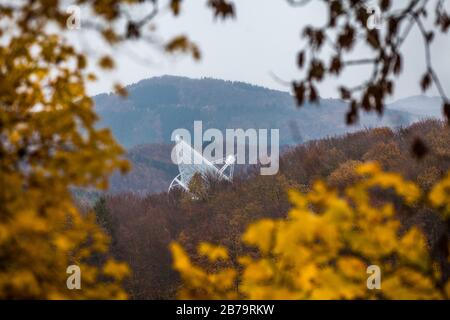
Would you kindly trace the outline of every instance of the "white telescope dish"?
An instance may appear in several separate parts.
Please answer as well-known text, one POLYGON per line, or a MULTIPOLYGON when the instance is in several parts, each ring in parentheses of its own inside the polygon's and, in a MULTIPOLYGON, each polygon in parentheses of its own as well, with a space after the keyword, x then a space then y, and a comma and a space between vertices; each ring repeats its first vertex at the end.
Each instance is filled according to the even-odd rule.
POLYGON ((187 143, 180 138, 176 136, 175 156, 179 171, 179 173, 172 181, 169 187, 168 192, 169 192, 176 187, 180 187, 185 191, 189 192, 189 184, 193 176, 198 172, 204 179, 209 175, 215 176, 222 180, 232 181, 233 176, 235 159, 234 155, 230 155, 223 159, 212 162, 204 157, 187 143), (224 163, 224 165, 220 168, 215 165, 218 163, 224 163), (225 172, 229 169, 227 175, 225 172))

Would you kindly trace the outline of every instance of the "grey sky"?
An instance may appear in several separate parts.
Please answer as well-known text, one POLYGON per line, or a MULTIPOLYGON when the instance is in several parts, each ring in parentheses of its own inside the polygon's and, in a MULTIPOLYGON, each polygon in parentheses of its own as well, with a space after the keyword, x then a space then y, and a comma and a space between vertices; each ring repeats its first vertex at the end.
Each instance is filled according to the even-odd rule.
MULTIPOLYGON (((111 85, 115 80, 127 85, 149 77, 167 74, 187 76, 195 78, 206 77, 243 81, 286 91, 290 89, 274 79, 272 73, 285 80, 298 79, 301 75, 295 63, 297 53, 302 46, 300 31, 306 24, 323 25, 327 16, 324 5, 319 1, 314 1, 305 7, 293 8, 284 0, 246 0, 236 1, 237 20, 214 21, 211 12, 206 6, 206 0, 185 0, 180 17, 174 18, 167 10, 162 12, 155 21, 158 34, 167 39, 174 35, 185 33, 198 44, 202 52, 202 59, 198 63, 186 56, 170 57, 151 48, 147 45, 131 43, 113 54, 118 64, 117 70, 107 73, 102 73, 99 81, 89 86, 89 92, 93 94, 111 91, 111 85)), ((411 36, 404 44, 405 60, 404 71, 399 80, 394 99, 400 98, 421 93, 418 82, 425 69, 423 44, 419 34, 413 30, 411 36)), ((450 94, 450 42, 448 37, 437 37, 433 49, 434 64, 445 88, 450 94)), ((340 78, 327 81, 321 86, 321 97, 337 97, 335 89, 339 83, 358 83, 367 76, 369 69, 362 67, 353 67, 340 78)), ((354 57, 364 57, 363 50, 356 49, 354 57)), ((426 93, 433 96, 438 93, 433 89, 426 93)))

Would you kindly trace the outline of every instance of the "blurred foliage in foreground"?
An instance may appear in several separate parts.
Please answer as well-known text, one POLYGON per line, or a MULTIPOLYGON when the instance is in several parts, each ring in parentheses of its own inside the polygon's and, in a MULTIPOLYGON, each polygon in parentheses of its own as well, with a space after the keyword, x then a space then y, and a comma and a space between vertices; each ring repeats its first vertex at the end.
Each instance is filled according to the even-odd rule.
MULTIPOLYGON (((27 1, 1 4, 0 9, 1 24, 0 33, 0 137, 0 299, 127 298, 120 281, 128 274, 128 267, 104 255, 108 249, 108 239, 91 215, 84 216, 77 210, 70 192, 70 186, 106 188, 109 175, 115 170, 126 171, 128 164, 121 156, 123 150, 114 140, 109 130, 95 128, 97 117, 93 109, 93 103, 85 91, 85 82, 96 78, 87 71, 87 57, 67 42, 61 30, 47 27, 53 23, 61 29, 65 28, 68 15, 57 1, 27 1), (67 267, 74 264, 81 268, 81 290, 70 290, 66 287, 67 267)), ((94 8, 94 13, 111 21, 107 4, 103 2, 94 8)))
POLYGON ((442 213, 442 219, 447 219, 450 211, 450 174, 435 185, 428 194, 424 194, 416 184, 405 180, 399 174, 384 172, 375 161, 356 166, 357 182, 348 186, 340 193, 320 181, 316 182, 308 193, 290 192, 290 200, 294 206, 286 219, 263 219, 249 225, 241 239, 246 245, 256 248, 254 252, 237 258, 240 267, 234 268, 226 264, 231 258, 226 248, 203 242, 198 247, 198 255, 206 258, 213 267, 204 269, 192 262, 189 256, 179 243, 173 241, 171 248, 174 260, 174 267, 181 275, 183 283, 179 291, 179 298, 198 299, 232 299, 239 298, 262 299, 447 299, 450 295, 450 282, 441 272, 441 264, 431 259, 425 237, 418 227, 404 228, 396 217, 396 205, 412 207, 425 203, 442 213), (381 289, 368 290, 367 283, 369 275, 366 271, 369 265, 378 265, 381 270, 381 289), (372 193, 380 190, 390 192, 402 202, 393 201, 373 201, 372 193))
MULTIPOLYGON (((129 163, 121 157, 123 150, 115 141, 108 129, 98 129, 96 125, 97 117, 93 109, 93 102, 86 92, 86 82, 97 80, 96 75, 88 71, 94 59, 102 69, 109 70, 115 67, 114 59, 101 48, 103 43, 115 48, 123 42, 144 38, 143 32, 158 11, 157 1, 149 1, 150 7, 137 0, 124 0, 76 1, 79 10, 90 14, 84 15, 77 28, 74 17, 64 1, 25 0, 21 1, 2 1, 0 7, 0 138, 0 299, 94 298, 123 298, 127 296, 121 287, 121 280, 128 274, 128 266, 106 257, 108 239, 91 215, 82 216, 72 200, 71 187, 91 187, 107 190, 109 175, 116 170, 126 171, 129 163), (89 53, 72 45, 67 36, 68 32, 74 32, 80 27, 97 34, 97 52, 89 53), (66 268, 74 263, 81 268, 81 291, 71 291, 66 288, 66 268), (149 11, 140 19, 127 16, 127 11, 140 6, 141 12, 149 11)), ((200 50, 183 35, 154 45, 170 53, 189 52, 196 60, 200 58, 200 50)), ((215 14, 232 14, 231 8, 223 5, 223 1, 207 3, 215 14)), ((174 15, 178 15, 180 1, 170 1, 170 9, 174 15)), ((116 82, 114 89, 118 95, 126 96, 125 90, 116 82)))

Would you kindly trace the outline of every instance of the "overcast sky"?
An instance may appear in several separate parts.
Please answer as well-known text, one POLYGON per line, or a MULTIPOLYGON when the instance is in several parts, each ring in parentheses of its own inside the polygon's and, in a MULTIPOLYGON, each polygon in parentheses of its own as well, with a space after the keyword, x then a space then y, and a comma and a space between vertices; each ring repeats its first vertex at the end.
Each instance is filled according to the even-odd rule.
MULTIPOLYGON (((321 1, 313 1, 305 7, 293 8, 284 0, 245 0, 235 1, 237 17, 233 20, 214 20, 211 12, 206 6, 206 1, 194 0, 185 0, 180 17, 175 18, 167 11, 162 11, 155 21, 157 32, 162 38, 167 39, 174 35, 185 33, 201 47, 202 60, 197 62, 186 56, 170 57, 150 48, 147 44, 130 43, 113 54, 118 64, 117 71, 101 74, 100 80, 88 87, 91 94, 111 91, 112 83, 118 81, 126 85, 151 77, 167 74, 185 76, 194 78, 209 77, 247 82, 281 90, 288 91, 289 87, 275 80, 273 74, 285 80, 299 79, 301 74, 296 66, 296 56, 302 45, 300 31, 306 24, 321 25, 326 21, 327 13, 321 1)), ((425 69, 423 45, 419 34, 413 30, 410 37, 404 44, 405 70, 399 80, 394 99, 420 94, 418 82, 425 69)), ((436 38, 433 48, 434 64, 445 88, 450 94, 450 42, 449 36, 436 38)), ((330 97, 337 97, 336 86, 340 83, 352 83, 357 84, 369 74, 370 70, 364 67, 354 67, 342 77, 325 82, 321 87, 321 96, 325 98, 330 97)), ((89 35, 82 35, 83 41, 92 51, 102 46, 92 40, 89 35)), ((355 56, 361 58, 365 57, 362 50, 355 50, 355 56)), ((427 95, 436 95, 435 89, 429 91, 427 95)), ((403 0, 395 3, 404 3, 403 0)))

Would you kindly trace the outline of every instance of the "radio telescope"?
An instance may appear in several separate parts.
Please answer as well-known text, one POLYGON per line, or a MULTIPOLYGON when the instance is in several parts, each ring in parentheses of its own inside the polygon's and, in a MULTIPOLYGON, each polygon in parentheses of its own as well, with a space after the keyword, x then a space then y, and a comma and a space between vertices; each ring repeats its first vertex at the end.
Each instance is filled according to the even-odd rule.
POLYGON ((234 155, 229 155, 225 158, 214 161, 211 161, 202 156, 200 153, 179 137, 177 135, 176 139, 175 152, 176 162, 178 166, 179 173, 172 181, 168 189, 168 192, 177 187, 182 189, 187 192, 189 192, 189 184, 193 176, 198 172, 204 180, 209 176, 214 176, 221 180, 232 181, 233 176, 235 159, 234 155), (223 166, 219 167, 218 163, 223 163, 223 166))

